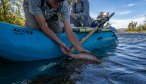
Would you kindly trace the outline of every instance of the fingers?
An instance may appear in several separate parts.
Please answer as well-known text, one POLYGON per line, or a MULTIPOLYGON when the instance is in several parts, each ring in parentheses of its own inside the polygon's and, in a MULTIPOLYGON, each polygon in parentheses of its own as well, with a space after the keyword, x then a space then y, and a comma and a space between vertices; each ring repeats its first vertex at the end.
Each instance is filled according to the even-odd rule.
POLYGON ((71 50, 64 44, 61 46, 67 51, 71 50))
POLYGON ((72 54, 66 50, 67 49, 61 48, 62 52, 67 55, 68 55, 72 54))
POLYGON ((64 43, 62 46, 61 44, 61 49, 63 53, 67 55, 71 54, 70 51, 70 50, 64 43))

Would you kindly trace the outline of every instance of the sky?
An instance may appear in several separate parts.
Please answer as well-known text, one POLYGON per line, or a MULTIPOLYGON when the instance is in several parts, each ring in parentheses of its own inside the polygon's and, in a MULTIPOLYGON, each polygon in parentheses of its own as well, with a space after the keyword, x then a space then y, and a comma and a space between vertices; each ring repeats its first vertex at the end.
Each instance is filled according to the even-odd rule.
POLYGON ((90 14, 92 18, 96 18, 100 12, 108 12, 110 13, 115 12, 115 15, 111 18, 110 22, 112 25, 113 26, 116 28, 126 28, 128 27, 128 23, 132 21, 134 21, 138 22, 138 25, 143 24, 145 19, 146 11, 146 0, 88 0, 90 5, 90 14))

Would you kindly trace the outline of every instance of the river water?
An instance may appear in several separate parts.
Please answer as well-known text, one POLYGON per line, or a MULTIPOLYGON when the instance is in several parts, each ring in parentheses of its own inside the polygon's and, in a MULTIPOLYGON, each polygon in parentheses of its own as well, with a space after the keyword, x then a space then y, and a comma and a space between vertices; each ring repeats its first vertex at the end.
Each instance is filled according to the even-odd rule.
POLYGON ((100 49, 95 50, 92 52, 101 57, 102 57, 102 63, 98 64, 97 64, 90 62, 79 60, 65 60, 62 58, 51 60, 36 61, 30 62, 12 62, 5 60, 1 58, 0 61, 0 84, 29 84, 146 84, 146 34, 142 34, 134 33, 132 34, 120 34, 116 35, 118 36, 119 43, 117 46, 115 45, 108 47, 100 49), (57 66, 53 67, 54 64, 55 66, 57 62, 57 66))

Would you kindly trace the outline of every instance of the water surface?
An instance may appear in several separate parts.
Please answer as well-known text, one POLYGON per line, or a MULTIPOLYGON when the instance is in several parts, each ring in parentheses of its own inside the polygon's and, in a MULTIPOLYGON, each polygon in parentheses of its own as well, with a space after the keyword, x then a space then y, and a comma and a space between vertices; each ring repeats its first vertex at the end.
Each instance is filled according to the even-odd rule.
POLYGON ((52 60, 48 60, 29 62, 15 62, 17 63, 6 61, 8 60, 0 59, 0 84, 12 84, 10 83, 19 84, 28 84, 26 83, 35 84, 146 84, 146 34, 118 34, 119 43, 118 46, 112 46, 100 49, 94 50, 93 53, 102 57, 102 61, 103 60, 101 64, 97 64, 85 61, 77 60, 67 60, 63 62, 59 60, 63 58, 61 58, 52 60), (57 62, 58 66, 52 67, 54 64, 55 66, 57 62))

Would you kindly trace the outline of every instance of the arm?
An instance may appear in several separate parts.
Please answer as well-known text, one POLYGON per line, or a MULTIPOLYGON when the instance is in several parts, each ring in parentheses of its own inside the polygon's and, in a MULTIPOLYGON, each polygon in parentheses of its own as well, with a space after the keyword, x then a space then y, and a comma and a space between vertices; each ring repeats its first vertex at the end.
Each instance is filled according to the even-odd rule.
POLYGON ((63 42, 58 38, 52 30, 48 27, 46 22, 43 16, 35 16, 36 20, 40 27, 43 32, 49 37, 54 40, 57 44, 62 45, 63 42))
POLYGON ((75 35, 73 31, 72 30, 70 23, 68 21, 64 21, 64 25, 66 34, 69 40, 75 48, 79 51, 84 51, 84 48, 83 48, 78 40, 75 35))
POLYGON ((73 31, 72 30, 70 23, 70 15, 69 10, 68 6, 69 8, 67 1, 65 1, 60 11, 59 11, 62 15, 63 17, 62 18, 64 25, 64 27, 67 37, 74 47, 79 51, 84 51, 84 49, 80 44, 80 43, 76 37, 73 31))
POLYGON ((35 18, 38 24, 41 29, 46 35, 52 39, 58 44, 61 46, 63 46, 64 45, 62 41, 58 38, 52 30, 48 27, 42 12, 41 7, 41 1, 39 0, 28 0, 29 10, 30 13, 35 16, 35 18))

